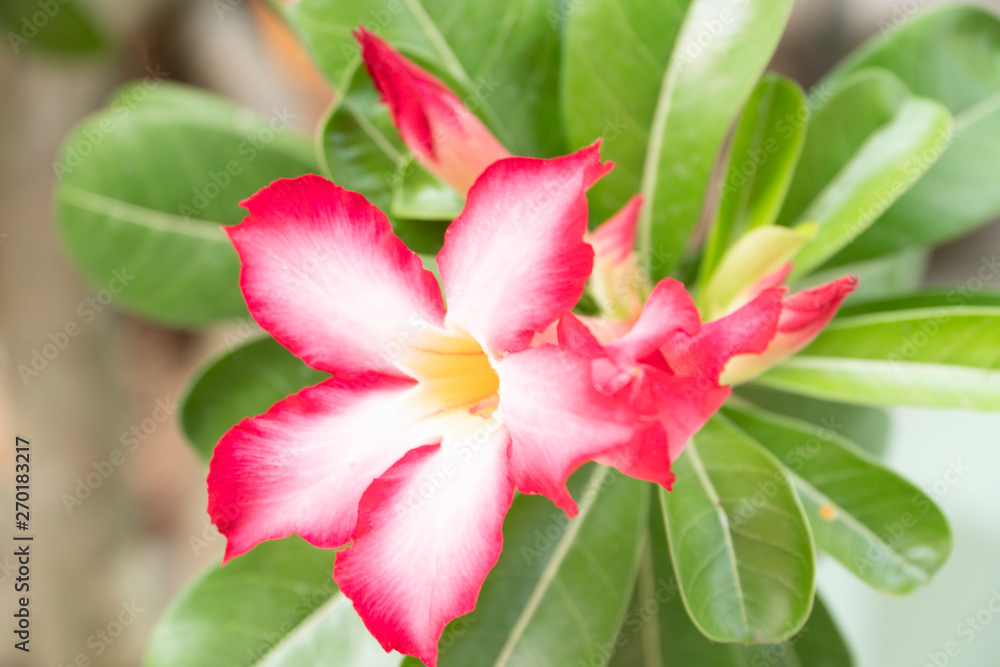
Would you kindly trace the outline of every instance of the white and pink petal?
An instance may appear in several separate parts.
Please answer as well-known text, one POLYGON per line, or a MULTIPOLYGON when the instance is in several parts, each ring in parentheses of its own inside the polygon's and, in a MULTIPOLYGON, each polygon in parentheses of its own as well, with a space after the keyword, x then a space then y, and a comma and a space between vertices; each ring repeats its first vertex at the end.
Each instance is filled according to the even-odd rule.
POLYGON ((599 142, 570 155, 554 159, 512 158, 493 163, 470 191, 464 212, 449 226, 438 262, 448 304, 448 323, 471 334, 493 357, 526 349, 535 334, 540 333, 579 301, 593 264, 593 250, 583 239, 587 222, 586 191, 614 166, 600 161, 599 142))
POLYGON ((636 418, 623 399, 602 394, 595 386, 590 358, 564 348, 547 345, 509 356, 496 364, 500 383, 500 415, 511 435, 511 466, 513 478, 520 493, 545 495, 570 516, 575 516, 578 507, 566 488, 566 480, 577 467, 606 451, 630 442, 637 434, 636 418))
POLYGON ((509 469, 509 435, 497 421, 468 416, 457 423, 441 444, 415 449, 373 483, 362 499, 356 537, 353 545, 337 554, 334 577, 343 593, 352 600, 365 625, 387 651, 394 650, 420 658, 429 667, 436 666, 439 637, 449 621, 474 609, 483 581, 498 559, 502 548, 502 523, 513 497, 514 488, 509 469))
POLYGON ((386 217, 361 195, 346 190, 318 176, 308 175, 297 178, 277 180, 242 203, 250 213, 241 224, 226 229, 242 261, 241 287, 253 318, 280 342, 314 368, 336 374, 356 374, 372 371, 404 375, 392 366, 398 348, 429 328, 443 325, 444 306, 438 280, 423 268, 420 258, 395 236, 386 217))
POLYGON ((225 434, 213 452, 208 478, 209 513, 217 528, 227 537, 226 561, 246 552, 262 541, 298 534, 317 547, 336 548, 354 539, 358 504, 368 486, 411 449, 440 441, 423 420, 412 382, 393 377, 370 374, 346 379, 332 379, 283 399, 264 414, 244 420, 225 434))

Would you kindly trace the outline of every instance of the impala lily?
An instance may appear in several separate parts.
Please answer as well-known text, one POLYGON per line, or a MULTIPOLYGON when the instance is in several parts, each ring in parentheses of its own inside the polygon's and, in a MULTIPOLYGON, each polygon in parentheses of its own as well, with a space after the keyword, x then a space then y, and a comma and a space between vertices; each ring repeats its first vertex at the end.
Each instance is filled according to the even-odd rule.
POLYGON ((464 196, 478 176, 492 163, 510 155, 487 128, 445 84, 401 55, 379 37, 360 27, 355 35, 361 46, 365 65, 388 107, 393 121, 404 142, 422 166, 464 196))
MULTIPOLYGON (((275 182, 243 203, 250 213, 240 225, 226 228, 242 260, 241 288, 255 320, 308 364, 335 377, 282 400, 261 416, 244 420, 225 435, 216 448, 209 471, 209 512, 227 539, 226 561, 264 541, 296 533, 319 547, 351 546, 336 555, 335 578, 381 645, 436 663, 438 637, 448 621, 473 609, 481 584, 501 552, 501 526, 515 490, 546 495, 572 516, 577 510, 564 482, 583 461, 602 458, 637 476, 669 482, 669 459, 635 462, 626 453, 664 436, 658 416, 637 411, 620 391, 601 391, 594 355, 548 344, 531 347, 532 339, 575 305, 592 270, 593 252, 583 239, 587 220, 586 190, 613 166, 600 162, 597 144, 569 156, 548 160, 512 157, 490 166, 470 191, 464 211, 450 227, 438 259, 448 311, 436 279, 392 232, 386 217, 361 197, 314 175, 275 182)), ((700 326, 695 313, 652 308, 622 345, 639 358, 680 329, 695 333, 700 326)))
MULTIPOLYGON (((702 300, 706 316, 711 318, 724 316, 765 291, 785 282, 793 267, 792 260, 797 252, 815 233, 815 225, 808 223, 794 228, 766 226, 753 229, 743 235, 725 254, 703 291, 702 300)), ((776 336, 762 353, 738 355, 726 367, 721 379, 725 384, 739 384, 752 378, 799 351, 811 342, 833 318, 843 301, 857 286, 857 278, 851 274, 822 285, 788 296, 784 299, 776 336)))

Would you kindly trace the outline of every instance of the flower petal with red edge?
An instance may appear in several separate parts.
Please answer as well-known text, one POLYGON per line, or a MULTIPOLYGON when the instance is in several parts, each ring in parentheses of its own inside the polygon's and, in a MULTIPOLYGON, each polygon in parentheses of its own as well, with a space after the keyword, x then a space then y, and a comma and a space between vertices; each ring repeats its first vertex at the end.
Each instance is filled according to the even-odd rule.
POLYGON ((545 495, 570 516, 576 516, 577 506, 566 487, 567 478, 581 464, 607 450, 631 441, 636 433, 635 417, 624 402, 597 392, 591 372, 592 360, 561 347, 543 346, 509 356, 496 364, 500 385, 500 415, 511 435, 511 464, 513 477, 519 492, 545 495))
POLYGON ((591 233, 587 234, 587 241, 593 246, 596 258, 612 263, 619 263, 624 262, 630 258, 634 251, 639 222, 639 213, 644 200, 640 193, 628 201, 625 206, 591 233))
POLYGON ((227 538, 226 561, 246 552, 262 541, 286 537, 295 533, 317 546, 334 549, 354 539, 358 503, 368 486, 411 449, 441 440, 417 423, 422 418, 411 381, 371 374, 345 379, 331 379, 278 402, 263 415, 243 420, 223 436, 213 453, 208 477, 209 513, 214 523, 227 538))
POLYGON ((794 354, 810 343, 833 318, 843 301, 857 287, 857 279, 854 275, 845 277, 787 297, 784 301, 776 336, 763 353, 737 356, 728 363, 722 377, 727 384, 735 384, 748 380, 794 354))
POLYGON ((570 155, 554 159, 512 158, 499 161, 487 169, 469 193, 464 212, 449 226, 438 262, 448 304, 448 322, 471 334, 492 356, 518 351, 528 346, 535 333, 540 333, 579 300, 592 268, 594 251, 583 240, 587 222, 586 191, 612 168, 612 163, 600 163, 599 142, 570 155))
POLYGON ((633 364, 653 353, 675 334, 681 332, 693 336, 701 330, 701 322, 699 313, 693 300, 683 284, 670 277, 659 282, 653 290, 631 330, 618 339, 610 342, 605 346, 610 356, 620 363, 633 364))
POLYGON ((509 472, 509 435, 496 421, 466 417, 461 431, 446 436, 440 446, 427 446, 411 452, 372 484, 361 500, 357 533, 353 545, 337 554, 334 577, 343 593, 350 599, 370 632, 387 649, 418 657, 430 667, 436 666, 439 638, 448 621, 473 610, 484 579, 498 559, 502 546, 502 523, 513 497, 513 485, 509 472))
POLYGON ((426 169, 464 195, 483 171, 493 162, 509 156, 508 152, 486 127, 444 83, 403 56, 382 39, 362 27, 355 34, 361 46, 364 62, 375 84, 389 108, 392 119, 404 142, 426 169))
POLYGON ((386 217, 360 194, 348 191, 318 176, 308 175, 297 178, 277 180, 242 203, 250 213, 241 224, 226 229, 242 261, 241 287, 253 318, 282 344, 314 368, 336 374, 353 374, 374 371, 404 375, 391 365, 397 347, 430 326, 441 326, 445 310, 437 279, 423 268, 420 258, 395 236, 386 217))
POLYGON ((753 300, 731 314, 704 324, 700 332, 694 337, 681 333, 668 340, 661 350, 666 361, 676 375, 702 379, 707 390, 718 384, 720 375, 729 360, 737 354, 757 354, 764 351, 775 336, 782 310, 781 301, 785 288, 771 288, 763 292, 753 300))

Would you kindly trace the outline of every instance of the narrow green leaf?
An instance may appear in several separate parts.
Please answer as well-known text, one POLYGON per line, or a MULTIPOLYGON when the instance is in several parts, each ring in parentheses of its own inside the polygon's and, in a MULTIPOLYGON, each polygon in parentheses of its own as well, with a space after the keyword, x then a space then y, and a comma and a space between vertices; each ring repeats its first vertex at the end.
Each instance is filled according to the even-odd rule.
POLYGON ((269 336, 238 347, 207 365, 191 383, 182 402, 180 417, 181 428, 203 461, 209 461, 215 446, 224 433, 245 417, 261 414, 277 401, 328 378, 328 374, 310 368, 269 336))
POLYGON ((608 667, 851 667, 852 661, 849 650, 828 611, 817 595, 809 619, 795 635, 782 643, 750 645, 714 642, 702 635, 690 619, 682 602, 671 560, 662 518, 655 503, 651 511, 649 545, 640 572, 635 592, 620 633, 615 642, 616 649, 608 667))
POLYGON ((492 0, 460 4, 444 0, 358 0, 346 3, 340 0, 305 0, 285 5, 285 11, 319 65, 339 91, 345 89, 361 58, 351 31, 363 25, 390 41, 394 46, 442 76, 477 114, 481 116, 511 153, 549 157, 565 151, 558 115, 557 71, 559 60, 559 34, 549 16, 549 0, 492 0))
POLYGON ((331 576, 335 551, 313 548, 298 537, 265 543, 221 568, 214 566, 177 599, 157 625, 147 647, 144 667, 299 667, 305 665, 335 664, 339 667, 396 667, 402 662, 400 654, 387 654, 368 632, 354 611, 351 602, 340 593, 331 576))
POLYGON ((871 135, 804 212, 801 219, 820 223, 819 232, 797 253, 792 278, 806 275, 853 241, 877 220, 890 204, 906 191, 943 152, 951 140, 951 117, 946 107, 929 99, 911 98, 901 104, 892 120, 871 135))
POLYGON ((106 109, 84 120, 69 136, 54 167, 57 175, 57 227, 65 249, 93 284, 112 293, 115 304, 164 323, 179 326, 194 326, 247 312, 238 284, 239 264, 236 253, 220 226, 238 223, 246 213, 238 203, 275 179, 317 171, 308 142, 289 128, 292 117, 281 108, 267 119, 215 96, 150 77, 119 92, 106 109))
POLYGON ((834 431, 862 447, 869 454, 880 457, 886 452, 891 431, 890 418, 884 410, 867 406, 827 401, 776 390, 751 383, 734 388, 737 398, 746 400, 767 411, 808 422, 817 430, 823 428, 834 431))
POLYGON ((699 283, 706 284, 727 248, 747 230, 772 224, 777 217, 794 173, 804 139, 809 112, 802 89, 794 82, 777 75, 766 75, 758 85, 748 101, 736 131, 730 153, 726 178, 720 185, 721 201, 702 259, 699 283))
POLYGON ((784 641, 795 634, 810 615, 814 591, 815 559, 812 538, 800 503, 784 471, 772 455, 722 417, 716 416, 700 431, 673 465, 677 476, 672 493, 662 490, 660 495, 670 543, 670 551, 687 611, 702 633, 715 641, 764 643, 784 641))
MULTIPOLYGON (((633 585, 649 507, 649 485, 623 476, 608 468, 592 465, 577 472, 570 480, 570 489, 579 502, 580 515, 571 522, 544 497, 518 495, 504 523, 504 549, 497 564, 484 583, 475 611, 449 624, 440 642, 440 667, 545 667, 553 665, 604 664, 606 646, 618 631, 633 585)), ((417 667, 421 663, 409 658, 405 667, 417 667)))
POLYGON ((794 291, 798 291, 823 284, 850 274, 856 275, 858 279, 858 287, 845 300, 844 307, 860 303, 886 298, 916 290, 923 282, 929 260, 929 251, 919 248, 909 248, 895 253, 853 263, 823 269, 795 281, 792 286, 794 291))
POLYGON ((798 165, 778 219, 779 224, 790 225, 804 218, 805 211, 874 133, 892 121, 898 110, 912 95, 898 77, 885 70, 874 68, 861 71, 836 83, 826 83, 812 90, 808 104, 812 111, 798 165))
POLYGON ((902 248, 935 244, 959 236, 997 217, 1000 212, 1000 190, 996 186, 1000 171, 1000 70, 995 66, 1000 54, 1000 18, 988 10, 967 6, 950 6, 924 12, 901 25, 891 25, 837 68, 821 86, 835 85, 863 68, 880 67, 894 72, 915 94, 943 102, 954 116, 955 131, 952 143, 926 174, 883 215, 879 222, 833 260, 839 264, 882 254, 902 248))
POLYGON ((976 291, 961 287, 950 288, 926 289, 903 296, 866 302, 841 308, 837 316, 844 317, 894 311, 948 307, 961 305, 972 306, 1000 307, 1000 291, 976 291))
POLYGON ((657 278, 666 275, 678 262, 702 209, 715 161, 729 128, 770 58, 788 18, 792 2, 785 0, 734 2, 727 0, 682 0, 667 6, 647 0, 594 0, 574 5, 568 15, 562 85, 562 104, 572 145, 582 145, 601 135, 606 139, 604 154, 618 166, 593 189, 591 199, 595 219, 605 219, 640 189, 645 196, 639 241, 643 257, 657 278))
POLYGON ((985 410, 1000 410, 1000 357, 996 354, 1000 343, 1000 306, 965 306, 941 305, 836 318, 807 349, 760 376, 756 381, 767 386, 826 399, 871 405, 907 405, 985 410))
POLYGON ((724 410, 725 415, 778 458, 792 476, 808 517, 818 548, 833 556, 850 571, 874 588, 892 594, 906 594, 928 583, 945 562, 951 550, 951 535, 946 519, 934 502, 912 484, 884 467, 831 427, 816 428, 813 424, 757 409, 729 405, 724 410))

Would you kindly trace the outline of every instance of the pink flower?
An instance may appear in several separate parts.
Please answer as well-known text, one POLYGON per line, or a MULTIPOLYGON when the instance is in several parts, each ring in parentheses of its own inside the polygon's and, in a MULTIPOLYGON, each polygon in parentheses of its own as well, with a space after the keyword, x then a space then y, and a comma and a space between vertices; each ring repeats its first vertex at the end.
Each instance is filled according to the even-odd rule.
POLYGON ((560 320, 558 334, 560 344, 592 359, 595 382, 600 393, 623 400, 647 427, 643 435, 595 457, 597 461, 617 468, 628 475, 658 483, 670 489, 674 476, 669 466, 679 456, 690 439, 721 406, 731 393, 731 389, 719 380, 727 363, 737 355, 759 354, 765 350, 775 335, 781 310, 782 288, 766 289, 756 298, 728 316, 703 324, 693 301, 681 283, 669 278, 657 284, 634 324, 623 334, 601 344, 591 331, 603 332, 599 318, 590 318, 586 323, 569 313, 560 320))
MULTIPOLYGON (((835 315, 845 298, 856 289, 858 281, 856 276, 848 275, 816 287, 793 294, 784 299, 775 337, 762 353, 739 355, 728 364, 722 376, 722 381, 729 384, 738 384, 753 378, 807 346, 826 326, 835 315)), ((791 268, 790 263, 783 271, 786 277, 791 268)), ((785 279, 781 276, 779 283, 785 279)))
POLYGON ((361 46, 364 63, 390 111, 392 119, 404 142, 419 162, 430 172, 462 194, 466 194, 479 175, 492 163, 509 156, 508 152, 486 127, 444 83, 400 54, 382 39, 362 27, 354 33, 361 46))
MULTIPOLYGON (((570 473, 586 460, 604 460, 642 478, 669 482, 669 457, 638 461, 628 458, 634 442, 665 437, 659 418, 618 389, 608 392, 593 374, 602 362, 570 346, 532 345, 532 340, 576 304, 592 271, 593 251, 584 240, 587 216, 586 191, 613 166, 600 162, 597 143, 572 155, 548 160, 510 157, 489 167, 470 190, 464 212, 451 224, 438 259, 447 309, 437 280, 393 233, 385 216, 362 197, 314 175, 277 181, 243 203, 250 213, 241 224, 227 229, 242 261, 241 287, 256 322, 308 364, 334 377, 282 400, 261 416, 245 419, 226 434, 215 449, 208 478, 210 515, 227 538, 227 562, 263 541, 298 534, 320 548, 353 544, 337 554, 334 577, 382 646, 435 663, 439 636, 449 620, 473 610, 482 582, 502 551, 502 523, 515 491, 544 494, 573 517, 577 507, 564 485, 570 473)), ((627 338, 608 349, 614 363, 643 362, 655 373, 664 372, 655 351, 676 330, 704 334, 679 285, 670 284, 649 305, 627 338)), ((701 361, 694 342, 672 359, 701 361)), ((682 407, 663 419, 683 418, 682 407)))

